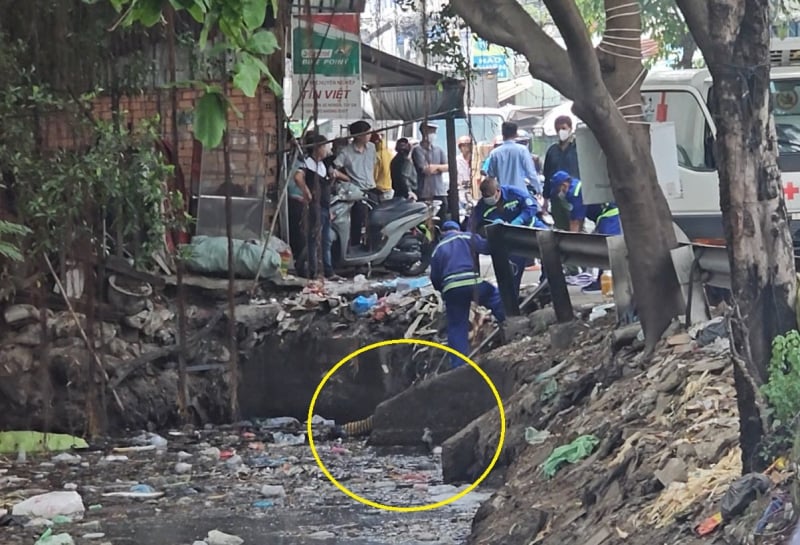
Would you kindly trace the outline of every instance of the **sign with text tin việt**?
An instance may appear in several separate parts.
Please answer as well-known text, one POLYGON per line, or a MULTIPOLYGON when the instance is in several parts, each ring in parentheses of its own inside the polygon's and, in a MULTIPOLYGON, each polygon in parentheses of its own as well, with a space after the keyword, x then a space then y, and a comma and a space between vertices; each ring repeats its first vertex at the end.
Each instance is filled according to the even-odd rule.
POLYGON ((361 60, 361 48, 358 14, 316 14, 294 16, 292 33, 293 104, 299 104, 292 117, 303 118, 313 115, 315 100, 318 118, 335 119, 360 119, 362 115, 361 94, 362 79, 361 60))

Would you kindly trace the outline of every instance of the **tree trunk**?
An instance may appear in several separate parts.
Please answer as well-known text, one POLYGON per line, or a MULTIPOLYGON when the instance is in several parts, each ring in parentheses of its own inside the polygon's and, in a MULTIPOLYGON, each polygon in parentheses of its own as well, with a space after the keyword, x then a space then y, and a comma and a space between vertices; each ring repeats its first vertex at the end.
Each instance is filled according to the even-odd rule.
POLYGON ((756 450, 766 429, 765 405, 757 386, 766 382, 773 338, 796 327, 795 312, 796 280, 792 240, 777 159, 776 135, 770 107, 770 0, 712 0, 702 6, 694 0, 677 0, 705 58, 714 81, 709 104, 716 126, 715 155, 720 181, 720 203, 731 269, 734 310, 731 321, 732 345, 740 420, 740 441, 742 446, 744 471, 756 469, 756 450))
POLYGON ((681 58, 675 66, 678 69, 690 69, 694 67, 693 57, 697 50, 697 45, 691 33, 687 32, 684 37, 681 44, 682 46, 682 51, 681 58))
POLYGON ((514 0, 452 0, 451 6, 480 36, 491 42, 517 49, 529 60, 531 75, 548 83, 574 102, 573 110, 591 129, 607 157, 611 186, 620 210, 629 257, 638 313, 643 326, 648 348, 652 349, 672 319, 681 309, 679 286, 672 265, 670 251, 676 244, 669 208, 658 184, 649 148, 649 130, 642 117, 640 87, 645 75, 640 53, 629 51, 630 40, 618 38, 641 34, 626 29, 641 29, 641 14, 626 0, 605 0, 606 12, 618 15, 607 21, 603 42, 595 52, 587 29, 574 0, 543 0, 565 42, 567 51, 558 46, 514 0), (529 36, 527 40, 518 41, 518 36, 529 36))

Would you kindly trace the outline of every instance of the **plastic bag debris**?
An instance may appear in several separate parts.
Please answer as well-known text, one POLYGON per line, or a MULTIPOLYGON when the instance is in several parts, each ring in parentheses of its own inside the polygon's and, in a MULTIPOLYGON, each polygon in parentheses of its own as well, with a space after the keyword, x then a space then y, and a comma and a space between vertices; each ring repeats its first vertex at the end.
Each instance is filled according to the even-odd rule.
POLYGON ((724 520, 728 521, 744 512, 747 508, 757 497, 767 492, 771 488, 772 483, 768 476, 758 473, 750 473, 740 478, 730 485, 722 499, 720 509, 724 520))
POLYGON ((585 435, 579 437, 569 444, 560 446, 556 448, 542 465, 542 469, 544 474, 547 478, 551 478, 555 475, 563 463, 575 463, 589 456, 599 442, 598 438, 592 435, 585 435))
POLYGON ((69 516, 70 515, 81 515, 86 511, 81 497, 76 491, 57 491, 34 496, 23 501, 15 505, 12 510, 12 515, 17 516, 40 517, 51 519, 59 515, 69 516))
POLYGON ((82 449, 88 448, 87 442, 80 438, 65 434, 61 434, 45 433, 33 431, 6 431, 0 433, 0 454, 9 454, 22 452, 59 451, 69 450, 73 448, 82 449))
POLYGON ((549 438, 551 434, 548 430, 538 430, 533 427, 527 427, 525 431, 525 438, 526 442, 532 445, 535 445, 543 443, 549 438))
POLYGON ((363 296, 359 296, 354 299, 351 305, 352 310, 358 315, 362 315, 365 314, 377 304, 378 299, 376 294, 373 294, 368 297, 363 296))
POLYGON ((305 434, 295 435, 289 433, 277 432, 273 434, 274 443, 278 445, 294 446, 301 445, 305 444, 305 434))

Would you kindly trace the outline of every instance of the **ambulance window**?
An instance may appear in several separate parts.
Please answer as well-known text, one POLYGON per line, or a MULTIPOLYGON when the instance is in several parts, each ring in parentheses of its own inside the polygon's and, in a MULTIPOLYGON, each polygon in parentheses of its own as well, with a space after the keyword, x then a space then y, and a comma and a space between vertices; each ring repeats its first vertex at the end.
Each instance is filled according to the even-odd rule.
POLYGON ((709 126, 698 101, 694 95, 685 91, 667 91, 663 92, 642 92, 645 110, 645 115, 648 121, 656 121, 659 109, 666 107, 666 117, 663 121, 673 122, 675 126, 679 165, 686 168, 697 170, 713 170, 714 166, 707 148, 709 141, 707 137, 710 133, 709 126))
POLYGON ((784 79, 782 80, 773 80, 773 113, 775 121, 779 151, 780 155, 795 154, 800 154, 800 107, 798 99, 800 91, 800 79, 784 79))

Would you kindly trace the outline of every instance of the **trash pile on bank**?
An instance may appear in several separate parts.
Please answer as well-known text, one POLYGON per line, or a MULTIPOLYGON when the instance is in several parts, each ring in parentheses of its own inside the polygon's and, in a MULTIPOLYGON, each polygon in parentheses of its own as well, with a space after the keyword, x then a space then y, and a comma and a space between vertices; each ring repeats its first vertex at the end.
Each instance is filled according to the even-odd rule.
POLYGON ((791 534, 799 511, 791 496, 795 469, 784 459, 777 459, 765 473, 742 475, 741 451, 738 445, 739 421, 725 320, 718 318, 684 333, 674 327, 649 362, 642 362, 636 349, 626 348, 610 357, 609 342, 599 343, 582 329, 567 350, 541 349, 548 343, 533 339, 500 349, 538 353, 537 361, 552 368, 545 380, 534 379, 505 404, 510 419, 508 443, 519 448, 506 475, 506 485, 480 509, 470 543, 538 544, 685 543, 781 543, 791 534))
MULTIPOLYGON (((174 544, 202 541, 207 545, 280 542, 297 539, 346 541, 350 539, 389 544, 414 540, 452 544, 466 539, 474 513, 492 491, 473 492, 435 513, 392 518, 371 516, 380 513, 345 496, 323 476, 308 447, 304 423, 285 417, 243 422, 218 428, 174 430, 161 435, 144 431, 124 439, 111 440, 102 448, 90 447, 78 438, 62 437, 46 444, 57 450, 43 451, 40 435, 22 431, 0 438, 7 454, 0 454, 0 524, 4 545, 64 545, 90 543, 151 543, 154 536, 174 535, 174 544)), ((436 452, 379 455, 360 441, 337 439, 336 423, 315 415, 312 423, 317 451, 329 471, 343 484, 364 498, 390 505, 406 506, 428 504, 447 499, 464 488, 442 484, 441 461, 436 452)))
MULTIPOLYGON (((85 313, 47 310, 45 338, 39 308, 29 304, 16 304, 3 307, 0 352, 0 422, 9 428, 29 427, 71 432, 81 428, 84 418, 85 379, 90 360, 99 361, 101 375, 108 380, 112 426, 170 425, 175 422, 175 399, 177 395, 177 302, 147 283, 113 275, 109 280, 108 303, 89 332, 85 313), (40 352, 46 341, 51 372, 42 374, 40 352), (87 337, 94 338, 97 359, 87 348, 87 337), (43 375, 52 377, 52 387, 41 383, 43 375), (52 394, 36 394, 51 388, 52 394), (55 397, 55 406, 47 405, 55 397)), ((349 333, 368 342, 402 337, 444 341, 441 300, 426 277, 370 280, 359 274, 354 280, 307 282, 299 289, 284 289, 281 295, 260 292, 256 297, 240 298, 235 310, 240 360, 245 360, 264 339, 295 336, 299 341, 313 323, 324 320, 332 333, 349 333)), ((213 421, 228 405, 226 390, 217 386, 227 370, 231 357, 226 339, 228 314, 220 279, 205 279, 210 287, 187 286, 187 351, 185 355, 195 411, 201 422, 213 421)), ((473 337, 479 341, 491 332, 493 325, 487 314, 475 308, 473 337)), ((347 353, 330 355, 334 362, 347 353)))

